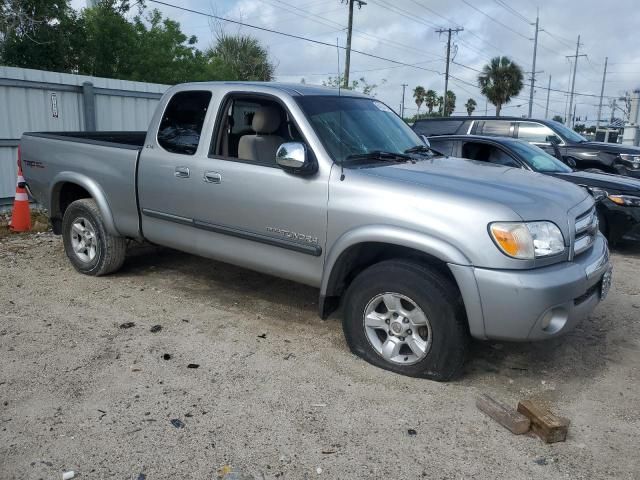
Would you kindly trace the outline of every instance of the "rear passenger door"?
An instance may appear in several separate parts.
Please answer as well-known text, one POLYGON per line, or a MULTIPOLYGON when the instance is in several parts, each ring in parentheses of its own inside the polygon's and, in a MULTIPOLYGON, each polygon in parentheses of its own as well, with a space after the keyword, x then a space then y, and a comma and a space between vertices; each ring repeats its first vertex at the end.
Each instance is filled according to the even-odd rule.
POLYGON ((157 131, 148 133, 139 159, 137 181, 143 234, 149 240, 160 244, 190 251, 189 236, 181 234, 179 225, 189 224, 193 214, 195 199, 194 193, 196 186, 201 180, 197 174, 198 157, 206 154, 206 146, 201 145, 200 138, 212 96, 211 91, 197 90, 188 90, 178 92, 172 96, 164 107, 157 131))

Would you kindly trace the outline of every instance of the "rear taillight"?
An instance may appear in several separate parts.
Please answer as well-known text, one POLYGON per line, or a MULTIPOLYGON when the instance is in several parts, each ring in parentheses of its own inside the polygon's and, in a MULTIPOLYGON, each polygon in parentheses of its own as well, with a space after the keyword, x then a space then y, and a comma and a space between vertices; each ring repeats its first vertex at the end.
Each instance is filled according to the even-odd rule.
POLYGON ((17 151, 17 164, 19 171, 22 171, 21 152, 20 146, 18 146, 17 151))

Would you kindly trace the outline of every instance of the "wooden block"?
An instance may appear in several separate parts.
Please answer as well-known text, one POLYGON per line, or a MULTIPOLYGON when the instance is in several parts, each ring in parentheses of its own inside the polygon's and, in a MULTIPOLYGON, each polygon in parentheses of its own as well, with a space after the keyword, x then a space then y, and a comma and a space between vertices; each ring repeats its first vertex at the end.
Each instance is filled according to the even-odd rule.
POLYGON ((529 418, 531 422, 531 430, 544 441, 547 443, 553 443, 567 440, 566 439, 569 423, 568 419, 561 417, 555 415, 547 409, 538 404, 530 400, 519 401, 517 411, 529 418))
POLYGON ((513 409, 495 400, 486 394, 483 394, 476 399, 476 404, 477 408, 486 414, 508 430, 515 434, 522 434, 528 431, 530 427, 530 419, 519 413, 513 409))

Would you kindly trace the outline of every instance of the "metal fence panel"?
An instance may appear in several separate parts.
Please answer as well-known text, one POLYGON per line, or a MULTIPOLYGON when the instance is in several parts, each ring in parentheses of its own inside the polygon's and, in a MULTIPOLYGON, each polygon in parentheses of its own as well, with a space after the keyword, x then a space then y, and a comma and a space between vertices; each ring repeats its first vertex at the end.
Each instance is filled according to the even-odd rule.
POLYGON ((94 128, 98 130, 146 130, 161 95, 169 86, 164 85, 53 72, 0 66, 0 204, 9 203, 13 198, 15 190, 17 143, 24 131, 80 131, 94 128), (90 110, 89 118, 82 87, 85 82, 91 82, 92 96, 88 100, 93 102, 94 110, 90 110))

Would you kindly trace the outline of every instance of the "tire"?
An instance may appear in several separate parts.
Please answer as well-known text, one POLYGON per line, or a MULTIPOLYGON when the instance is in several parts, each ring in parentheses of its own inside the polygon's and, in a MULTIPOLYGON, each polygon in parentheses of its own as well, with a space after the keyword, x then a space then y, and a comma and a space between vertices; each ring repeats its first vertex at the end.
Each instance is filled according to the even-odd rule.
POLYGON ((62 233, 65 252, 75 269, 84 274, 94 276, 101 276, 117 271, 123 264, 126 253, 126 238, 112 235, 107 232, 102 216, 94 199, 79 199, 69 205, 64 214, 62 225, 62 233))
POLYGON ((469 336, 464 307, 458 290, 451 280, 439 272, 409 260, 389 260, 371 266, 357 276, 348 288, 344 300, 343 330, 351 351, 373 365, 407 376, 425 378, 438 381, 446 381, 458 376, 463 367, 469 343, 469 336), (390 302, 396 304, 397 309, 395 313, 386 305, 390 302), (426 317, 426 325, 414 320, 426 317), (405 343, 398 349, 384 348, 405 343), (385 326, 380 323, 380 319, 384 319, 385 326), (416 332, 422 342, 416 340, 416 332), (365 322, 374 325, 368 327, 365 322), (386 351, 386 358, 382 351, 386 351))

